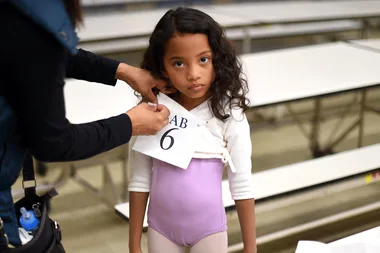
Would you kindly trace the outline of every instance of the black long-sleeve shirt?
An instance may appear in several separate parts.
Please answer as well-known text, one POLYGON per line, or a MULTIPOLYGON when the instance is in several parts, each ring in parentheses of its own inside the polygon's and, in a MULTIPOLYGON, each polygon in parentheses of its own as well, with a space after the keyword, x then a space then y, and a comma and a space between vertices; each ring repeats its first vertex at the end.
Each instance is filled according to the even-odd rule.
MULTIPOLYGON (((125 114, 94 122, 83 124, 70 124, 65 115, 64 89, 64 78, 69 77, 112 85, 116 85, 115 74, 119 62, 81 50, 73 57, 48 33, 29 19, 21 15, 18 11, 8 4, 4 4, 0 9, 0 95, 6 97, 13 108, 18 120, 18 125, 22 138, 23 145, 38 159, 44 161, 69 161, 88 158, 101 153, 128 142, 131 138, 132 128, 130 118, 125 114)), ((107 101, 104 101, 104 106, 107 106, 107 101)))

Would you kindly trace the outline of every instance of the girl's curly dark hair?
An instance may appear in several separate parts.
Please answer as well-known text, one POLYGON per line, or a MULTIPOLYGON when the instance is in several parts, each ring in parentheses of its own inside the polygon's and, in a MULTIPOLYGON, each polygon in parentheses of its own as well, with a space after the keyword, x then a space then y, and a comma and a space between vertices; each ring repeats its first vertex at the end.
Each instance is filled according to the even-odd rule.
POLYGON ((176 32, 181 33, 189 33, 193 34, 198 33, 207 35, 213 54, 213 63, 215 74, 215 79, 211 86, 211 108, 215 116, 219 119, 224 121, 229 118, 229 114, 225 112, 225 108, 240 107, 245 111, 248 109, 249 101, 246 97, 248 90, 247 82, 242 73, 242 65, 236 54, 235 49, 226 37, 224 30, 217 22, 204 12, 191 8, 181 7, 169 10, 160 20, 157 24, 149 40, 149 46, 145 52, 143 60, 141 64, 141 68, 148 70, 157 78, 165 79, 161 72, 165 70, 163 61, 166 45, 169 40, 176 32))

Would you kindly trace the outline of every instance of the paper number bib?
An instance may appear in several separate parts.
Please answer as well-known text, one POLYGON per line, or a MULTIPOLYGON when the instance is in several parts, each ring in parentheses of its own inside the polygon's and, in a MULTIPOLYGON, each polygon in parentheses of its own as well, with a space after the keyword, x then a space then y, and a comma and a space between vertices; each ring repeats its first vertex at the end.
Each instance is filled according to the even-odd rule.
POLYGON ((167 106, 170 111, 169 124, 159 131, 156 135, 146 136, 138 136, 132 150, 140 152, 151 157, 155 158, 184 169, 187 168, 193 156, 195 150, 196 138, 198 135, 198 122, 196 117, 185 109, 180 106, 174 101, 165 95, 159 93, 158 98, 159 103, 167 106))

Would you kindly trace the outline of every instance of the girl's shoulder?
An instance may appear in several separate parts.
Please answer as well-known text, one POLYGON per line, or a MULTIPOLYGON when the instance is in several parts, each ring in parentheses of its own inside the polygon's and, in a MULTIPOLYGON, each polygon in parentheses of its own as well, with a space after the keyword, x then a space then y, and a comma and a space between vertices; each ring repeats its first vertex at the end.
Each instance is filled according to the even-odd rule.
POLYGON ((246 115, 242 108, 238 106, 235 104, 227 104, 224 108, 224 112, 229 115, 228 119, 224 122, 227 123, 237 122, 244 121, 246 117, 246 115))
POLYGON ((225 133, 230 130, 243 127, 243 128, 247 126, 248 124, 247 118, 245 113, 242 108, 236 107, 230 107, 232 108, 227 107, 224 112, 230 116, 225 120, 218 119, 217 117, 213 116, 211 122, 209 121, 214 128, 218 128, 219 129, 223 132, 225 133))
POLYGON ((224 125, 224 126, 237 123, 246 121, 246 115, 243 109, 244 108, 239 107, 236 103, 231 103, 225 102, 227 103, 223 103, 223 113, 224 115, 228 115, 228 118, 224 120, 217 118, 212 111, 210 102, 207 110, 210 116, 213 120, 218 122, 219 125, 224 125))
POLYGON ((230 110, 230 120, 240 121, 245 119, 246 117, 246 115, 242 108, 238 107, 232 107, 230 110))

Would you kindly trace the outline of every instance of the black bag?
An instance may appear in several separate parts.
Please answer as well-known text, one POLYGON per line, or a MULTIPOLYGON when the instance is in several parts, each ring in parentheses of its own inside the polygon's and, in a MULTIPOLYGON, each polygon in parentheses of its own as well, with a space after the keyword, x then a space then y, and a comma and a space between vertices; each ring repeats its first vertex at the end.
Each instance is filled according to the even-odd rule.
MULTIPOLYGON (((0 249, 0 253, 66 253, 61 243, 61 232, 59 224, 49 218, 47 210, 47 201, 58 194, 54 188, 45 194, 39 197, 36 193, 36 186, 33 167, 33 160, 29 152, 26 156, 23 169, 23 186, 25 193, 25 197, 16 202, 15 205, 16 210, 20 210, 21 207, 24 207, 28 210, 32 210, 32 205, 39 203, 39 207, 41 214, 41 218, 39 216, 40 224, 34 237, 27 244, 14 248, 0 249), (34 181, 34 185, 26 187, 24 183, 28 181, 34 181)), ((21 214, 20 212, 16 212, 19 220, 21 214)))

